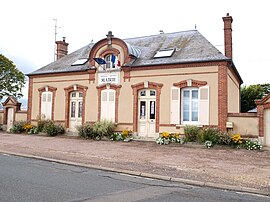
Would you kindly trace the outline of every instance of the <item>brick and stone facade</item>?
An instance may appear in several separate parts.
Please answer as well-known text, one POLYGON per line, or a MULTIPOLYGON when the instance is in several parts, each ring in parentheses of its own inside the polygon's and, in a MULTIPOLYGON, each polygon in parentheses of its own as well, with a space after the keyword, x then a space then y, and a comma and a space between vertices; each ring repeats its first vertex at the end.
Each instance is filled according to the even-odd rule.
MULTIPOLYGON (((239 100, 240 87, 242 80, 232 61, 232 31, 231 27, 232 19, 230 15, 223 18, 224 24, 225 56, 213 46, 197 31, 190 31, 127 39, 115 38, 110 31, 106 38, 102 39, 95 44, 91 44, 71 54, 67 54, 67 44, 64 40, 57 43, 58 49, 57 53, 61 59, 28 75, 29 79, 29 96, 27 120, 36 123, 41 110, 41 93, 47 90, 53 93, 53 120, 64 124, 66 128, 70 128, 70 92, 82 92, 82 124, 95 122, 102 119, 101 111, 102 91, 109 90, 115 93, 115 97, 111 97, 115 116, 113 121, 117 124, 117 130, 128 129, 138 134, 140 127, 140 116, 148 116, 140 106, 138 93, 143 89, 155 92, 155 98, 151 101, 153 105, 152 111, 147 113, 154 113, 154 132, 157 134, 163 131, 183 131, 183 100, 182 90, 188 88, 197 89, 199 94, 199 89, 206 87, 209 97, 205 103, 207 107, 208 126, 215 127, 225 131, 229 113, 239 113, 239 105, 235 105, 239 100), (179 102, 178 108, 180 112, 177 116, 179 120, 178 124, 172 123, 172 91, 175 87, 177 89, 179 102), (172 55, 160 57, 155 56, 157 51, 172 50, 172 55), (117 64, 108 70, 106 65, 117 59, 117 64), (106 63, 98 64, 96 58, 103 59, 106 63), (85 62, 74 65, 79 59, 85 59, 85 62), (209 52, 205 53, 199 48, 206 47, 209 52), (228 97, 231 92, 235 93, 235 97, 228 97), (56 69, 57 71, 50 71, 56 69)), ((196 125, 202 125, 197 120, 196 125)))

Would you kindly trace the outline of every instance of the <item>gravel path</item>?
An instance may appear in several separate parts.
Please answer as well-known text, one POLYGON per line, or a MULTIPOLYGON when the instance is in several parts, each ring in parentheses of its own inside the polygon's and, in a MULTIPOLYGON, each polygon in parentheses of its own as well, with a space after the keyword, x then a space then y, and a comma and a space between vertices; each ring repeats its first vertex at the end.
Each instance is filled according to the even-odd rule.
POLYGON ((142 172, 159 175, 188 179, 206 182, 211 182, 220 184, 259 189, 264 191, 270 193, 270 151, 265 149, 262 151, 249 151, 242 149, 234 149, 223 146, 219 146, 209 149, 197 144, 179 145, 174 144, 168 145, 158 145, 154 142, 139 141, 125 142, 98 141, 84 140, 78 138, 62 137, 50 137, 34 135, 20 135, 0 133, 0 151, 13 152, 75 162, 88 164, 98 166, 142 172))

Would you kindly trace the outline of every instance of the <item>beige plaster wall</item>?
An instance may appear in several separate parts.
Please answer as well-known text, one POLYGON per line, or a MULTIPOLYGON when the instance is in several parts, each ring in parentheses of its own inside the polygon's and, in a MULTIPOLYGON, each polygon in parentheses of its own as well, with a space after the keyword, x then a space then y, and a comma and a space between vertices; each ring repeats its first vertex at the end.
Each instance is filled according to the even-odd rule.
POLYGON ((238 82, 235 78, 231 71, 229 69, 228 74, 228 112, 231 113, 239 113, 240 111, 240 90, 239 88, 240 86, 238 82))
POLYGON ((27 119, 27 111, 22 111, 15 113, 15 121, 26 121, 27 119))
POLYGON ((238 133, 242 135, 243 136, 258 136, 259 134, 259 129, 258 125, 259 119, 258 117, 244 117, 238 116, 240 117, 228 117, 228 121, 231 122, 233 122, 233 131, 234 133, 238 133))
POLYGON ((93 83, 89 84, 89 83, 84 85, 88 87, 88 88, 86 96, 85 111, 85 121, 88 122, 93 122, 97 121, 98 117, 98 90, 96 89, 97 81, 97 79, 93 85, 93 83))
MULTIPOLYGON (((92 108, 96 106, 90 106, 97 102, 90 102, 89 104, 89 97, 90 91, 89 87, 90 87, 87 73, 82 75, 66 76, 48 77, 34 78, 33 81, 33 90, 32 111, 32 119, 37 119, 37 118, 39 114, 39 93, 38 89, 47 86, 49 86, 57 88, 56 92, 55 101, 55 105, 54 120, 57 121, 65 121, 65 92, 66 91, 63 89, 76 84, 86 86, 88 87, 86 99, 86 109, 90 110, 88 114, 91 113, 92 108)), ((92 93, 90 96, 98 95, 92 93)), ((91 97, 91 99, 95 99, 93 98, 91 97)))
POLYGON ((132 124, 133 122, 133 93, 131 85, 134 83, 131 79, 132 82, 123 82, 123 72, 121 72, 120 77, 121 75, 121 79, 120 79, 122 83, 121 84, 122 86, 120 90, 119 100, 118 117, 118 121, 119 123, 132 124))
POLYGON ((160 132, 159 130, 160 133, 165 132, 177 132, 181 134, 184 134, 184 126, 179 127, 175 128, 177 127, 168 126, 164 127, 165 126, 160 126, 160 132))
MULTIPOLYGON (((169 69, 153 70, 131 71, 131 82, 126 82, 130 87, 130 85, 146 81, 159 83, 163 84, 161 91, 161 98, 160 102, 161 106, 160 117, 160 124, 170 124, 170 99, 171 87, 173 87, 173 83, 181 82, 181 81, 190 79, 202 81, 206 81, 209 86, 210 104, 210 125, 217 125, 218 123, 218 68, 217 66, 211 67, 203 67, 181 68, 169 69)), ((133 105, 127 104, 131 107, 133 105)), ((130 94, 125 95, 131 95, 130 94)))
MULTIPOLYGON (((161 103, 160 120, 160 124, 170 124, 170 95, 173 84, 184 80, 191 79, 202 81, 206 81, 210 91, 210 125, 217 125, 218 123, 218 67, 213 67, 178 68, 170 69, 136 71, 131 71, 131 77, 130 81, 123 82, 123 77, 124 75, 123 70, 120 74, 120 81, 122 86, 120 89, 118 115, 118 128, 127 128, 132 129, 133 119, 133 94, 131 85, 146 81, 164 84, 161 90, 160 105, 161 103)), ((88 76, 87 74, 83 75, 65 76, 33 78, 33 85, 32 119, 37 119, 39 112, 39 93, 38 89, 48 85, 56 88, 55 108, 54 119, 57 121, 65 121, 65 93, 64 88, 68 87, 75 84, 83 85, 88 87, 86 97, 85 110, 85 122, 93 122, 97 120, 98 116, 98 92, 96 88, 98 80, 97 72, 95 83, 89 83, 88 76)))

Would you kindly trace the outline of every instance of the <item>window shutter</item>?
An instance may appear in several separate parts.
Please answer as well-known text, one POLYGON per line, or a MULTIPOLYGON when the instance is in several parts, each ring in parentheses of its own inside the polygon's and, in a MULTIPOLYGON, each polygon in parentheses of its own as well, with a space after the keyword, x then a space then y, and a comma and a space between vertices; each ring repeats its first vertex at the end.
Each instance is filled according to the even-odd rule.
POLYGON ((110 91, 109 93, 108 106, 107 110, 108 112, 108 120, 114 122, 115 122, 115 91, 110 91))
POLYGON ((43 92, 41 98, 41 114, 42 116, 45 115, 45 120, 47 118, 46 115, 47 101, 46 103, 47 97, 47 96, 45 92, 43 92))
POLYGON ((101 119, 107 119, 107 91, 102 91, 101 94, 101 119))
POLYGON ((180 89, 175 87, 172 87, 171 90, 171 103, 170 112, 171 110, 170 115, 170 123, 173 124, 179 124, 180 122, 180 89))
POLYGON ((52 116, 51 118, 52 114, 52 94, 53 93, 49 92, 47 94, 47 111, 46 109, 47 114, 46 115, 47 119, 51 120, 52 116))
POLYGON ((199 89, 199 124, 204 125, 209 125, 209 86, 204 86, 200 88, 199 89))

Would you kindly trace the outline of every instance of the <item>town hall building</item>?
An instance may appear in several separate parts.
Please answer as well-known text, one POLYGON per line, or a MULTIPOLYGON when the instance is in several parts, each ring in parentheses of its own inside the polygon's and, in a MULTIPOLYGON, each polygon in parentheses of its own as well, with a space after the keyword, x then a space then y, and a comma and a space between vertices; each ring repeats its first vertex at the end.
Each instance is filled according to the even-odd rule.
POLYGON ((240 87, 242 80, 232 60, 232 16, 223 17, 224 25, 224 32, 225 54, 223 54, 214 46, 197 30, 184 31, 172 33, 162 33, 155 35, 124 39, 117 38, 111 31, 102 39, 95 43, 91 43, 72 53, 68 54, 68 44, 65 38, 61 41, 57 41, 57 61, 47 65, 29 74, 29 92, 27 120, 35 124, 42 117, 62 124, 70 131, 76 131, 76 126, 101 120, 110 120, 116 124, 119 131, 126 129, 131 130, 135 134, 142 137, 157 137, 159 133, 164 131, 175 132, 182 132, 185 125, 192 125, 212 127, 216 127, 224 131, 230 127, 229 114, 236 114, 240 112, 240 87))

